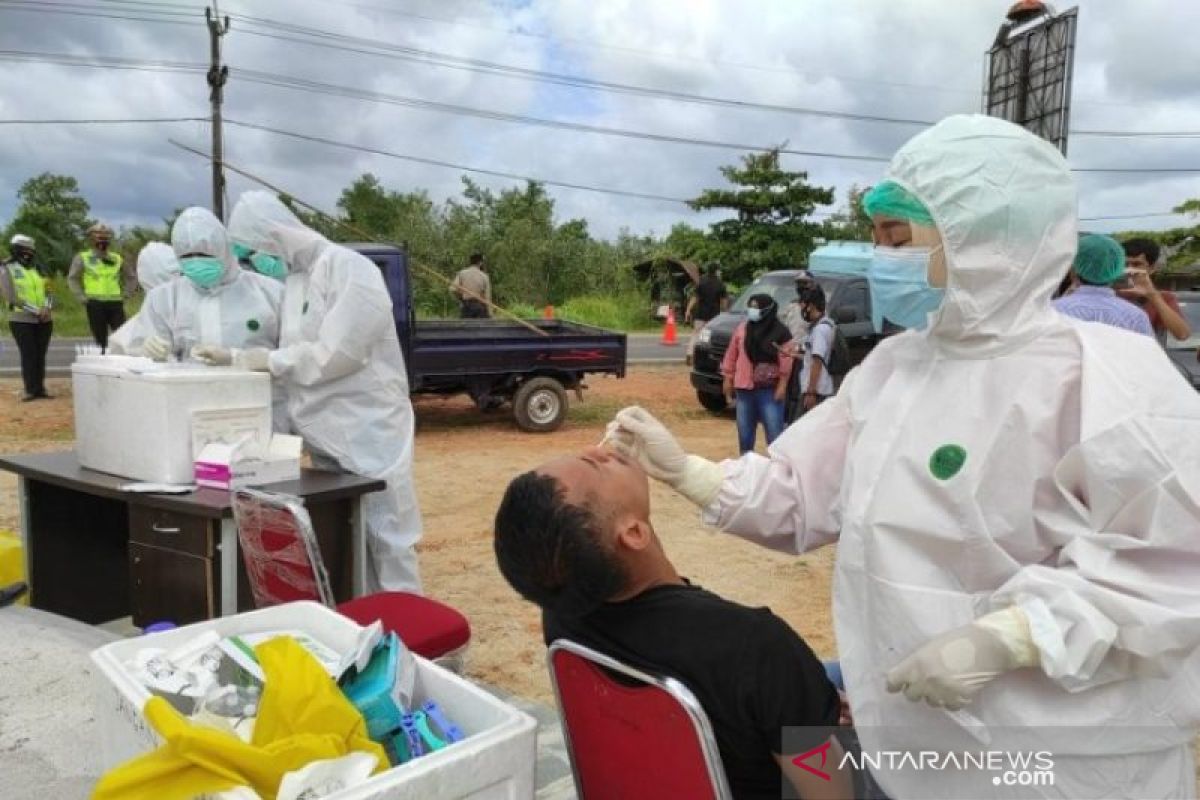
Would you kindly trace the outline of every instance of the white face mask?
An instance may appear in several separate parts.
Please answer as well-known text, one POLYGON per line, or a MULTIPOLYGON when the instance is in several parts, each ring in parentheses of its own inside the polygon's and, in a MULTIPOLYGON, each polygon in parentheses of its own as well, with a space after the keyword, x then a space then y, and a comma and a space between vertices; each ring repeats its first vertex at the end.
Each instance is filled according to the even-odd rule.
POLYGON ((750 322, 757 322, 761 321, 762 315, 762 310, 758 308, 752 307, 747 310, 748 318, 750 322))

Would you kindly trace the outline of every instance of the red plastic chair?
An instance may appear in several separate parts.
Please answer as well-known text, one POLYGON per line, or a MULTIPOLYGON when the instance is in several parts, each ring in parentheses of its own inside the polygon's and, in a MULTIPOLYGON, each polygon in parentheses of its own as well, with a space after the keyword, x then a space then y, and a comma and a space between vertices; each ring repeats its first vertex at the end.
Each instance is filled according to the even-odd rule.
POLYGON ((692 800, 728 800, 732 798, 710 723, 693 694, 677 680, 648 675, 569 640, 557 640, 549 649, 548 660, 578 793, 583 800, 657 800, 664 798, 688 798, 692 800))
POLYGON ((460 612, 435 600, 410 592, 380 592, 336 604, 309 515, 301 498, 249 489, 235 492, 233 506, 243 558, 256 606, 260 608, 300 600, 316 600, 364 626, 380 620, 385 631, 395 632, 410 650, 426 658, 459 664, 470 638, 469 622, 460 612))

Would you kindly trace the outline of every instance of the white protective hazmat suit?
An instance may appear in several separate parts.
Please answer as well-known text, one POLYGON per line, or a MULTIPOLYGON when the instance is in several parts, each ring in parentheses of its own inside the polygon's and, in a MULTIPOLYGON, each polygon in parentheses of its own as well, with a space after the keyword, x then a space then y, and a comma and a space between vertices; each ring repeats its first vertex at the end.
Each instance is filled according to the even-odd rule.
POLYGON ((218 345, 226 347, 274 347, 279 338, 282 288, 278 282, 241 269, 233 257, 224 226, 206 209, 195 207, 186 210, 178 217, 172 229, 172 246, 177 257, 195 254, 202 254, 223 259, 225 270, 219 283, 210 289, 203 289, 187 278, 181 277, 152 290, 147 297, 141 313, 145 318, 148 331, 170 343, 171 350, 178 358, 187 359, 196 345, 218 345))
POLYGON ((257 191, 243 194, 231 215, 230 234, 234 241, 246 247, 283 258, 288 265, 280 346, 269 355, 269 371, 286 389, 291 429, 303 438, 313 454, 314 464, 387 481, 387 489, 364 497, 369 556, 368 590, 421 590, 415 546, 421 537, 422 525, 412 476, 414 423, 405 364, 396 331, 391 300, 379 269, 366 257, 331 242, 302 224, 273 194, 257 191))
POLYGON ((864 751, 970 750, 1053 751, 1053 786, 1006 787, 998 771, 882 769, 875 776, 892 798, 1063 797, 1195 797, 1191 745, 1200 712, 1200 400, 1151 339, 1103 325, 1070 320, 1052 310, 1050 297, 1071 264, 1077 240, 1076 191, 1066 162, 1052 146, 1015 126, 985 116, 952 117, 911 140, 895 156, 888 175, 929 208, 944 242, 949 271, 945 299, 926 328, 888 338, 847 378, 840 392, 789 428, 762 457, 753 453, 721 465, 719 489, 702 514, 711 525, 775 549, 800 553, 837 540, 834 615, 839 652, 855 723, 864 751), (984 747, 959 725, 972 719, 886 692, 887 672, 935 637, 1014 604, 1027 616, 1041 666, 1007 671, 982 689, 965 711, 986 726, 984 747), (966 460, 934 458, 947 445, 960 448, 966 460))
MULTIPOLYGON (((159 242, 150 242, 143 247, 137 256, 137 278, 144 293, 148 293, 155 288, 168 282, 180 274, 180 266, 170 245, 159 242)), ((139 311, 109 337, 109 353, 139 355, 145 338, 152 331, 147 329, 143 312, 139 311)))

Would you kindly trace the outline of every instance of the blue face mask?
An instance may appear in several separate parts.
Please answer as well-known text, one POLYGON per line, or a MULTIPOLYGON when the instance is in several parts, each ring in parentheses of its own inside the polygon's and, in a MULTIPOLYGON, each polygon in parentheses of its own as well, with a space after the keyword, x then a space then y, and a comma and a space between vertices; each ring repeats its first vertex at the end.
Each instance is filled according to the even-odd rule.
POLYGON ((280 257, 260 252, 255 252, 248 258, 255 271, 265 276, 281 280, 286 279, 288 272, 285 262, 280 257))
POLYGON ((928 281, 928 270, 933 251, 928 248, 905 247, 899 248, 875 247, 869 275, 874 323, 877 330, 882 329, 882 318, 907 329, 922 329, 927 323, 929 314, 939 308, 944 298, 944 289, 932 287, 928 281))
POLYGON ((221 259, 211 257, 199 256, 182 259, 180 263, 182 274, 194 283, 199 289, 210 289, 217 285, 224 275, 225 265, 221 259))

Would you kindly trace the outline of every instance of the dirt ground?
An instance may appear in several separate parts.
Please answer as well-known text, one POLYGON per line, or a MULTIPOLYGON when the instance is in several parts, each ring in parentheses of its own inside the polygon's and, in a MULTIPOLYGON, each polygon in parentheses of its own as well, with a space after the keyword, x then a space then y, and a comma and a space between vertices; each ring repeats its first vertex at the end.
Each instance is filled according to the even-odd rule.
MULTIPOLYGON (((574 402, 568 424, 552 435, 520 433, 506 411, 483 416, 465 399, 417 398, 416 482, 426 528, 420 551, 425 591, 466 613, 474 631, 467 669, 471 675, 531 699, 552 703, 537 611, 509 589, 496 567, 491 545, 493 515, 510 478, 546 460, 599 442, 606 422, 622 406, 637 402, 663 417, 691 451, 716 459, 737 455, 733 418, 714 418, 699 408, 683 367, 635 368, 625 380, 594 379, 582 403, 574 402)), ((834 650, 829 611, 832 549, 798 558, 780 555, 704 529, 692 504, 656 484, 652 490, 654 524, 681 573, 709 589, 748 605, 767 605, 796 628, 822 657, 831 657, 834 650)), ((56 400, 18 403, 19 385, 12 381, 0 382, 0 453, 67 450, 74 440, 69 380, 48 382, 56 400)), ((14 477, 0 473, 0 527, 12 530, 18 522, 14 477)))

